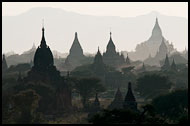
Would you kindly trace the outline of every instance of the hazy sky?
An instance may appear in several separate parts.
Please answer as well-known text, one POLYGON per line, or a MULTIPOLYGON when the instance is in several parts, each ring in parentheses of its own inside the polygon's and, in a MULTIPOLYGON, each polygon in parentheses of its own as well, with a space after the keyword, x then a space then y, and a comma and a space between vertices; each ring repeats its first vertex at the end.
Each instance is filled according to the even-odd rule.
POLYGON ((2 15, 5 16, 12 16, 20 14, 32 8, 37 7, 50 7, 61 8, 68 11, 71 11, 83 14, 95 15, 108 16, 132 17, 144 14, 146 14, 152 11, 157 11, 165 15, 174 16, 178 16, 188 18, 188 3, 186 2, 3 2, 2 11, 2 15))
MULTIPOLYGON (((82 14, 92 15, 103 16, 111 16, 130 17, 135 17, 141 15, 145 15, 153 11, 156 11, 164 15, 168 16, 172 16, 183 17, 187 19, 188 19, 188 2, 3 2, 2 5, 2 16, 15 16, 23 13, 33 8, 38 7, 48 7, 59 8, 68 11, 76 12, 82 14)), ((182 45, 184 46, 179 50, 181 51, 186 45, 182 45)), ((17 51, 13 50, 17 53, 22 53, 17 51)), ((134 50, 134 48, 130 48, 130 50, 134 50)), ((144 39, 140 41, 144 41, 146 39, 144 39)), ((174 45, 175 47, 175 42, 174 45)))

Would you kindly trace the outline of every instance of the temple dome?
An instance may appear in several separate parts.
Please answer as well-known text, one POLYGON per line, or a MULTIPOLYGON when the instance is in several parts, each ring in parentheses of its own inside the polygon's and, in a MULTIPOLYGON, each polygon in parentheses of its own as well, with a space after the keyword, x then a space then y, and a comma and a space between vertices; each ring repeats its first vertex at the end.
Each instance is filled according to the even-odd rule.
POLYGON ((49 69, 47 68, 54 65, 53 55, 49 47, 49 46, 46 45, 46 43, 44 33, 44 28, 42 28, 42 38, 40 46, 38 47, 35 53, 34 58, 34 67, 39 70, 39 69, 43 70, 42 69, 44 70, 49 69))

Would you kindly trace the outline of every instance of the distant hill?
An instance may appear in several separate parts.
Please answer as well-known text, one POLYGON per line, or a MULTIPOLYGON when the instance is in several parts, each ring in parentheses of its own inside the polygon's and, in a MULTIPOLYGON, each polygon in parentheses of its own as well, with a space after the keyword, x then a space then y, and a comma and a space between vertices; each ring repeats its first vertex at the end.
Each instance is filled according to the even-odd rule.
MULTIPOLYGON (((31 63, 29 62, 33 61, 34 55, 35 55, 36 47, 35 48, 34 44, 32 48, 28 50, 23 52, 23 53, 19 55, 20 54, 16 54, 13 52, 7 53, 5 54, 6 58, 6 59, 8 66, 15 65, 22 63, 31 63)), ((65 57, 69 54, 67 53, 61 53, 55 50, 52 51, 54 58, 58 59, 61 58, 67 58, 65 57)), ((56 64, 60 64, 60 62, 56 60, 55 64, 58 65, 56 64)))
POLYGON ((77 30, 79 40, 84 52, 88 52, 92 53, 96 52, 98 45, 101 51, 105 51, 109 38, 110 27, 111 28, 112 34, 112 38, 116 46, 116 50, 130 51, 135 49, 136 45, 146 40, 150 37, 152 29, 155 23, 155 18, 158 17, 160 26, 162 30, 164 37, 171 42, 173 42, 175 48, 176 47, 182 49, 188 44, 188 19, 181 17, 169 16, 163 15, 157 12, 152 12, 147 14, 134 17, 130 17, 126 18, 114 16, 98 16, 84 15, 59 9, 46 7, 47 8, 34 8, 26 12, 16 16, 2 16, 2 38, 3 52, 7 52, 13 50, 17 53, 20 53, 26 50, 25 49, 29 48, 32 43, 39 45, 41 39, 41 35, 42 19, 45 19, 45 33, 47 44, 50 46, 51 50, 56 50, 63 53, 68 53, 74 38, 74 34, 77 30))

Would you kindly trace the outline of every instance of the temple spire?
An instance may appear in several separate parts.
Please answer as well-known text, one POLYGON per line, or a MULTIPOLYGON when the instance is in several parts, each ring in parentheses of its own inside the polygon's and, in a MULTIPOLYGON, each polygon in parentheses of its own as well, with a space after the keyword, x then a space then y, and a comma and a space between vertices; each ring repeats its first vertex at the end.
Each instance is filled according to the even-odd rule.
POLYGON ((45 39, 44 31, 45 33, 44 22, 44 18, 42 21, 42 35, 41 46, 40 44, 41 48, 43 47, 47 47, 45 39))
POLYGON ((176 71, 177 71, 176 65, 174 60, 174 58, 171 66, 171 70, 176 71))
POLYGON ((102 56, 99 50, 99 46, 98 45, 98 49, 97 53, 94 58, 94 63, 92 63, 100 67, 100 65, 101 65, 105 64, 103 62, 102 56))
POLYGON ((128 91, 125 97, 125 98, 123 106, 124 108, 128 108, 137 110, 137 105, 136 100, 133 94, 131 86, 131 82, 129 82, 128 85, 128 91))
POLYGON ((158 18, 156 16, 156 24, 158 24, 158 18))
POLYGON ((154 27, 152 31, 152 34, 150 38, 148 38, 152 41, 159 40, 159 42, 162 38, 162 32, 158 22, 158 18, 156 16, 156 19, 154 27))
POLYGON ((129 65, 130 65, 130 60, 127 52, 126 64, 129 65))
POLYGON ((3 54, 2 65, 2 71, 4 71, 8 69, 8 66, 5 58, 5 54, 3 54))
POLYGON ((75 38, 77 38, 78 40, 77 32, 75 32, 75 38))
POLYGON ((164 64, 161 68, 163 69, 161 70, 168 70, 170 68, 169 57, 168 59, 168 54, 166 52, 166 56, 164 64))
POLYGON ((132 91, 131 84, 131 82, 129 82, 128 85, 128 91, 126 96, 125 99, 126 102, 133 101, 135 102, 136 101, 132 91))
POLYGON ((142 70, 143 71, 147 70, 146 69, 143 61, 142 70))
POLYGON ((118 85, 118 88, 115 94, 115 95, 114 99, 108 107, 108 109, 119 109, 123 108, 123 99, 121 91, 120 90, 118 85))

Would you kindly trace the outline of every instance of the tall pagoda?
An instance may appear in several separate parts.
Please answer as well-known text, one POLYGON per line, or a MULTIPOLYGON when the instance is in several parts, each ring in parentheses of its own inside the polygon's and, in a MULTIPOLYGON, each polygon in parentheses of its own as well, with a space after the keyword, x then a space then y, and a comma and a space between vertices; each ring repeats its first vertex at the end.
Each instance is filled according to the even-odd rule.
POLYGON ((81 59, 82 61, 85 57, 83 53, 83 50, 78 39, 78 35, 76 31, 75 33, 75 37, 72 45, 70 49, 69 54, 66 59, 65 61, 64 68, 65 68, 70 71, 74 69, 76 67, 82 65, 81 63, 81 59))

